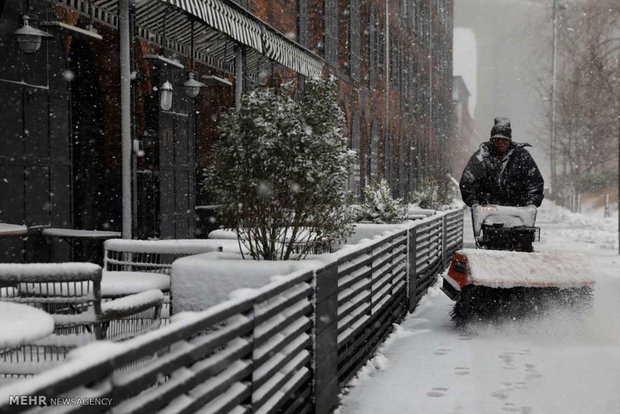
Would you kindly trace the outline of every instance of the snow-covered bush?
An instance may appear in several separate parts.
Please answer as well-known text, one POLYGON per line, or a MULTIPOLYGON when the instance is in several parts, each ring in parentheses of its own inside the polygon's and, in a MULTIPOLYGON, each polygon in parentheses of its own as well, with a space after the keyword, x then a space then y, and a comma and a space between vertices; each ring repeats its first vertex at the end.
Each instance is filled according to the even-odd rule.
POLYGON ((447 174, 437 174, 433 176, 425 177, 420 187, 415 191, 409 192, 409 202, 420 207, 421 208, 439 210, 443 206, 452 204, 456 195, 456 189, 447 174))
POLYGON ((355 154, 348 150, 343 132, 344 116, 337 103, 334 80, 314 79, 307 82, 296 103, 287 87, 261 89, 244 96, 239 110, 231 109, 222 116, 219 125, 223 137, 214 149, 212 166, 209 170, 204 184, 220 206, 222 225, 237 231, 240 243, 244 244, 254 259, 279 260, 300 259, 329 242, 343 241, 351 232, 351 224, 345 213, 345 190, 349 168, 355 154))
POLYGON ((407 207, 402 199, 394 199, 391 195, 390 187, 385 179, 381 179, 379 182, 362 188, 363 198, 364 202, 360 206, 356 208, 357 217, 356 221, 378 223, 383 223, 387 224, 398 223, 406 220, 407 207))

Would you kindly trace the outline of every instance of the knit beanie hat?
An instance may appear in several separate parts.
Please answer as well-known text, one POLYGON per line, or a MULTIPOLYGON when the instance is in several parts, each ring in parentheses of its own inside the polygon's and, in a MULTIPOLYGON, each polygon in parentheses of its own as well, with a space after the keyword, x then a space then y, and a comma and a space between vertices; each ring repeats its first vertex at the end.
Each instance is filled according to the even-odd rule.
POLYGON ((510 121, 507 117, 496 117, 494 121, 494 125, 491 130, 490 138, 501 138, 505 139, 512 140, 512 133, 510 121))

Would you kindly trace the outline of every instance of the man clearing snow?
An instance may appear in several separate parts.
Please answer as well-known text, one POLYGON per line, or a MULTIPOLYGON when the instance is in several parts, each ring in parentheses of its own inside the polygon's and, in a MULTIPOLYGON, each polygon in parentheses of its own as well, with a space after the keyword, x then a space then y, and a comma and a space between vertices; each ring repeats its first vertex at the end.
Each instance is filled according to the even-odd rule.
POLYGON ((543 199, 544 180, 535 162, 525 147, 530 146, 526 143, 516 143, 512 141, 512 132, 509 118, 497 117, 491 131, 490 141, 481 144, 478 150, 473 154, 463 172, 460 183, 460 188, 463 200, 469 206, 491 204, 511 206, 525 206, 532 205, 539 207, 543 199))

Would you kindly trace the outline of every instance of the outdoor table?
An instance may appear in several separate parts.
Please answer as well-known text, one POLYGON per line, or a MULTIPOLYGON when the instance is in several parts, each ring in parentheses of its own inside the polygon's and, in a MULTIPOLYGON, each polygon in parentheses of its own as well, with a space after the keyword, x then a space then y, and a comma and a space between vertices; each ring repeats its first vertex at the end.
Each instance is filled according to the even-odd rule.
POLYGON ((97 240, 105 240, 113 238, 117 238, 121 236, 121 232, 90 230, 85 230, 61 228, 46 228, 42 230, 42 234, 47 237, 55 237, 63 239, 74 239, 97 240))
MULTIPOLYGON (((102 242, 109 239, 121 237, 121 232, 109 231, 87 230, 64 228, 44 228, 41 233, 44 237, 51 238, 56 238, 65 242, 70 246, 72 260, 75 260, 74 251, 86 242, 102 242)), ((94 243, 89 245, 94 253, 88 255, 87 260, 96 263, 101 263, 103 251, 101 244, 94 243)), ((55 256, 53 248, 52 249, 52 256, 54 259, 55 256)), ((85 258, 81 258, 81 262, 85 258)))
POLYGON ((54 321, 52 316, 42 310, 23 304, 0 301, 0 348, 7 348, 21 345, 41 339, 53 333, 54 329, 54 321))
POLYGON ((28 234, 28 230, 26 226, 22 225, 18 225, 6 223, 0 223, 0 237, 6 237, 23 236, 28 234))

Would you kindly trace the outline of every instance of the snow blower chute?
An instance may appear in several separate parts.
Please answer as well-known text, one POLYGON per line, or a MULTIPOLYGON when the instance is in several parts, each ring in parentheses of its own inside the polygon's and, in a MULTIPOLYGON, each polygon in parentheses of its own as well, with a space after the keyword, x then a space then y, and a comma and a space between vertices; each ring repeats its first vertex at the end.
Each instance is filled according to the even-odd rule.
POLYGON ((461 326, 468 322, 502 318, 515 319, 542 313, 551 306, 569 307, 578 310, 584 310, 590 306, 594 282, 593 273, 584 257, 571 253, 533 252, 532 243, 540 239, 540 228, 534 227, 537 211, 535 207, 519 207, 489 205, 479 206, 471 212, 477 249, 461 249, 454 254, 449 270, 444 276, 442 289, 455 303, 451 316, 456 326, 461 326))

